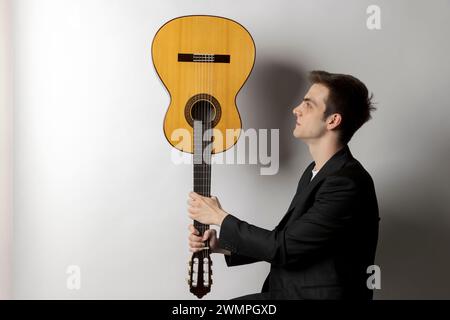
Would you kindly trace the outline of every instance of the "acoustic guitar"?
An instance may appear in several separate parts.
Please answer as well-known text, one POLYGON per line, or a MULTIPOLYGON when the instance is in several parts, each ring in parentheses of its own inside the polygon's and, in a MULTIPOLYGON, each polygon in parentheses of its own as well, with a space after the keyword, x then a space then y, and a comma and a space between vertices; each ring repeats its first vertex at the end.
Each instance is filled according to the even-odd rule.
MULTIPOLYGON (((216 16, 200 15, 193 15, 175 18, 167 22, 157 31, 152 44, 152 60, 157 73, 170 95, 170 104, 166 112, 163 126, 165 137, 171 145, 181 151, 193 154, 193 190, 205 197, 210 197, 211 183, 211 155, 222 152, 232 147, 239 138, 241 130, 241 120, 236 104, 236 96, 248 78, 254 65, 255 57, 255 44, 249 32, 240 24, 230 19, 216 16), (180 131, 187 134, 180 136, 180 131)), ((212 283, 212 271, 209 244, 205 242, 205 249, 192 254, 189 262, 188 283, 191 292, 199 298, 210 292, 212 283)), ((209 226, 194 220, 194 225, 202 236, 209 226)))

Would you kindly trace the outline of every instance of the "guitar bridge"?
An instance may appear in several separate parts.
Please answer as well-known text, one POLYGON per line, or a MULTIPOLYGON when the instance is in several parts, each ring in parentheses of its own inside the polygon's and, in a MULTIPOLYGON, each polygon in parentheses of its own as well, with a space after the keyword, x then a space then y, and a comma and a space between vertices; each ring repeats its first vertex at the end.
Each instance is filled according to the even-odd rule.
POLYGON ((178 53, 178 62, 190 62, 211 63, 230 63, 230 55, 216 54, 196 54, 178 53))

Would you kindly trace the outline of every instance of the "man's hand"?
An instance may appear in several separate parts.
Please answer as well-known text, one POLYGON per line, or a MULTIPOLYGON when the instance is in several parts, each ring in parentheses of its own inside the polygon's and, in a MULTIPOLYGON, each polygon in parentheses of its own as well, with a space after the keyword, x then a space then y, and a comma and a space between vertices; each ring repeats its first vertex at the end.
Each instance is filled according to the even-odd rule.
POLYGON ((190 218, 204 224, 221 226, 223 220, 228 214, 222 209, 218 200, 216 197, 204 197, 194 192, 190 192, 188 202, 188 210, 190 218))
POLYGON ((216 230, 212 229, 205 230, 203 237, 199 236, 199 231, 191 224, 187 227, 190 232, 188 237, 190 250, 192 252, 196 252, 204 250, 205 246, 204 242, 209 239, 209 248, 212 253, 221 253, 227 255, 231 255, 230 251, 223 249, 219 248, 217 235, 216 230))
POLYGON ((217 252, 218 246, 218 241, 217 237, 216 230, 212 229, 205 230, 203 237, 201 237, 199 232, 191 223, 188 227, 190 233, 188 237, 189 241, 190 252, 197 252, 203 250, 205 247, 205 241, 209 240, 209 249, 213 252, 217 252))

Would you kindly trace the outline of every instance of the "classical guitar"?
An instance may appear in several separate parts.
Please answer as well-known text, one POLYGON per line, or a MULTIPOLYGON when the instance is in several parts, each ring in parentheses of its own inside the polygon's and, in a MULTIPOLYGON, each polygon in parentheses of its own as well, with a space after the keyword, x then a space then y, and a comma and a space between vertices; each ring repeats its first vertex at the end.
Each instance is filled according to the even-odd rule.
MULTIPOLYGON (((180 17, 170 20, 160 28, 153 39, 152 48, 153 63, 157 73, 170 95, 170 104, 166 113, 163 126, 165 137, 171 145, 179 150, 193 154, 193 191, 210 198, 211 182, 211 155, 222 152, 232 147, 238 140, 241 129, 241 120, 236 104, 236 96, 249 76, 254 64, 255 56, 255 47, 252 37, 242 25, 230 19, 214 16, 194 15, 180 17), (180 140, 180 131, 188 134, 189 139, 180 140), (230 130, 235 133, 230 136, 230 130)), ((188 284, 191 292, 199 298, 210 292, 212 283, 212 271, 209 244, 205 242, 205 249, 192 255, 189 262, 188 284)), ((202 234, 210 227, 195 220, 193 225, 202 234)))

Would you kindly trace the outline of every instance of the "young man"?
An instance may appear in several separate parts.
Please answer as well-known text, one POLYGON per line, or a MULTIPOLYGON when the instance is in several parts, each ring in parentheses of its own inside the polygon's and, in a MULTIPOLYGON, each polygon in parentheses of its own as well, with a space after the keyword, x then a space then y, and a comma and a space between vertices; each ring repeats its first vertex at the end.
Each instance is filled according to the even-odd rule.
POLYGON ((371 176, 352 155, 347 145, 354 133, 371 117, 370 113, 374 109, 366 85, 351 75, 333 74, 322 71, 312 71, 310 75, 311 86, 300 105, 292 110, 297 122, 292 134, 306 143, 314 161, 308 166, 300 179, 296 193, 285 215, 277 226, 271 231, 251 225, 224 211, 215 197, 207 198, 191 192, 188 202, 189 217, 202 223, 220 226, 220 241, 213 229, 206 231, 203 238, 198 236, 198 231, 190 224, 189 245, 192 252, 202 249, 207 238, 212 252, 223 253, 228 266, 232 266, 264 261, 271 263, 271 269, 260 293, 245 296, 240 299, 372 299, 372 290, 367 287, 367 268, 373 265, 378 237, 379 216, 376 194, 371 176))

